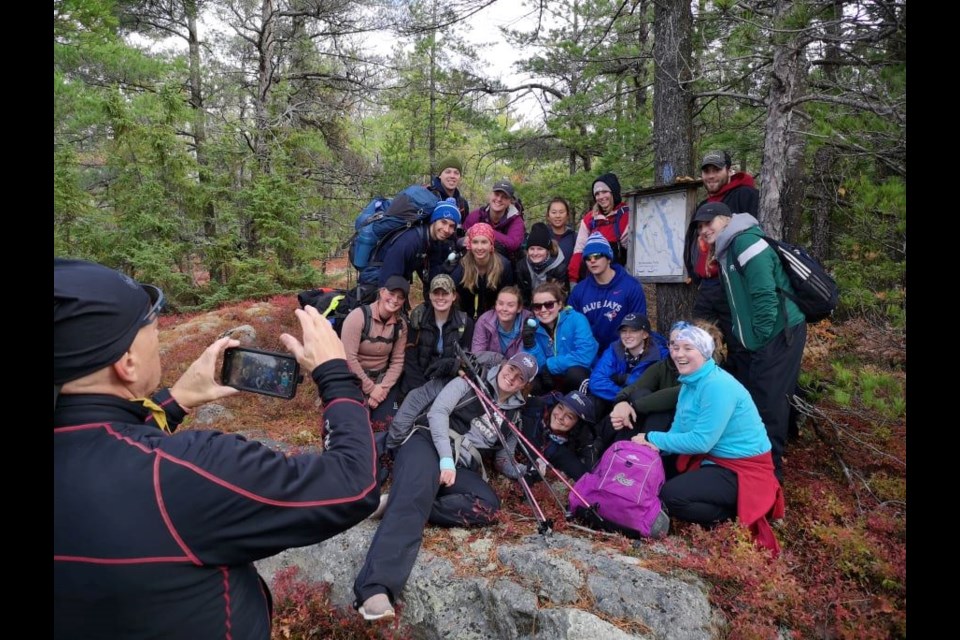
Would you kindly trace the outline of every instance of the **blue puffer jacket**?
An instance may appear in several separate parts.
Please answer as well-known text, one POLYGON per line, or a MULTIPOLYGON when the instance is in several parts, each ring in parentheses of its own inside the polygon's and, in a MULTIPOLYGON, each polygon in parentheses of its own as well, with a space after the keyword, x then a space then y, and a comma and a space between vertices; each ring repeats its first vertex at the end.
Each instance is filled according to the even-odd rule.
POLYGON ((536 357, 539 367, 546 367, 551 374, 559 375, 564 373, 573 366, 591 367, 597 354, 598 344, 591 331, 587 318, 582 314, 569 307, 565 307, 559 314, 556 322, 555 339, 551 338, 549 333, 542 324, 538 326, 535 336, 535 346, 531 349, 523 349, 536 357))
POLYGON ((655 332, 650 332, 651 343, 642 355, 640 360, 628 371, 624 344, 619 340, 609 346, 599 359, 590 377, 589 392, 594 395, 609 401, 613 401, 622 388, 635 382, 650 365, 669 357, 668 343, 665 337, 655 332), (619 383, 617 378, 624 374, 628 374, 624 383, 619 383))

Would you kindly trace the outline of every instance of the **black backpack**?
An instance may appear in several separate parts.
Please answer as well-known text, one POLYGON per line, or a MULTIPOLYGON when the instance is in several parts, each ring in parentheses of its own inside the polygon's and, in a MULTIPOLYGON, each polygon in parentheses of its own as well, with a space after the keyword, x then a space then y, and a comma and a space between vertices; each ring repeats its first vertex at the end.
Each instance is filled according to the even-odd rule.
POLYGON ((790 281, 793 293, 778 288, 779 292, 793 301, 804 314, 807 323, 815 323, 831 316, 837 306, 839 298, 839 290, 835 281, 818 261, 814 258, 802 247, 764 235, 763 238, 777 254, 790 281))

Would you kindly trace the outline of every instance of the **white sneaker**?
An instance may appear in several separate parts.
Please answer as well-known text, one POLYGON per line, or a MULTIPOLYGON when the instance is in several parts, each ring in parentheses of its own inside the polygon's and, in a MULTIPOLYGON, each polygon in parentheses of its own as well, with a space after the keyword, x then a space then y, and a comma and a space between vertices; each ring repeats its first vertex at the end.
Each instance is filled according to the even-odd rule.
POLYGON ((380 496, 380 501, 378 506, 372 514, 367 518, 376 520, 381 518, 386 508, 389 495, 389 493, 385 493, 380 496))
POLYGON ((365 620, 370 621, 394 619, 395 615, 395 611, 391 604, 387 595, 382 594, 376 594, 364 601, 363 605, 358 610, 365 620))

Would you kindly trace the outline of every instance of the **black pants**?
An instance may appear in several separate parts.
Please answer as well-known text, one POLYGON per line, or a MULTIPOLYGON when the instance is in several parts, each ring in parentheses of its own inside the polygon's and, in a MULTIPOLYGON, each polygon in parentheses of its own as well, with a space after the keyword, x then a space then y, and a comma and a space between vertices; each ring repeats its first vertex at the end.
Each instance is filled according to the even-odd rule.
POLYGON ((805 322, 792 327, 788 327, 761 349, 751 353, 748 381, 745 385, 756 405, 772 445, 772 454, 777 480, 783 481, 781 463, 788 437, 790 409, 789 396, 793 394, 798 380, 807 331, 805 322))
POLYGON ((749 375, 751 354, 734 334, 732 328, 732 317, 725 290, 719 277, 701 280, 694 302, 693 317, 716 323, 723 334, 724 342, 727 348, 727 356, 721 366, 746 386, 749 375))
POLYGON ((705 464, 695 470, 676 474, 675 456, 665 456, 663 462, 668 479, 661 489, 660 499, 670 517, 707 526, 732 519, 736 516, 738 489, 737 477, 734 472, 713 464, 705 464))
POLYGON ((494 491, 477 472, 458 467, 454 486, 442 488, 439 483, 439 456, 427 431, 418 429, 396 452, 389 500, 381 522, 373 538, 364 563, 355 581, 354 588, 357 608, 369 597, 385 592, 393 603, 406 583, 416 561, 422 541, 424 525, 428 522, 443 526, 478 526, 490 524, 499 510, 500 502, 494 491))

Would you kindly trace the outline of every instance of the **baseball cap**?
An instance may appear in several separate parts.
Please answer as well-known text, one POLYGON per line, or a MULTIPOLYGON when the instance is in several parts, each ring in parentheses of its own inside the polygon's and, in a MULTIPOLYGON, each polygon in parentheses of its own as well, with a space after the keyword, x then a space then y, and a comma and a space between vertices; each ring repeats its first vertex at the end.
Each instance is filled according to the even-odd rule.
POLYGON ((523 352, 518 352, 507 360, 506 364, 510 364, 519 370, 521 376, 525 383, 529 383, 538 373, 538 365, 535 358, 531 354, 523 352))
POLYGON ((507 193, 511 198, 515 198, 515 190, 513 184, 507 179, 496 181, 490 191, 501 191, 507 193))
POLYGON ((719 215, 731 217, 732 213, 727 205, 721 202, 708 202, 699 207, 693 219, 695 221, 704 222, 708 222, 719 215))
POLYGON ((430 282, 430 287, 429 289, 431 292, 437 289, 440 289, 448 293, 456 293, 456 286, 454 281, 450 275, 444 274, 437 274, 430 282))
POLYGON ((618 329, 629 328, 636 330, 643 330, 648 332, 648 333, 652 331, 651 326, 648 319, 645 315, 636 313, 628 313, 622 320, 618 328, 618 329))
POLYGON ((594 404, 591 398, 575 390, 570 392, 559 399, 559 402, 572 411, 582 420, 592 423, 594 416, 594 404))
POLYGON ((402 290, 405 296, 409 296, 410 283, 404 278, 398 275, 391 275, 386 281, 383 287, 390 291, 398 290, 402 290))
POLYGON ((726 154, 721 151, 709 151, 703 158, 701 164, 701 169, 707 166, 715 166, 719 168, 724 168, 730 165, 727 161, 726 154))

